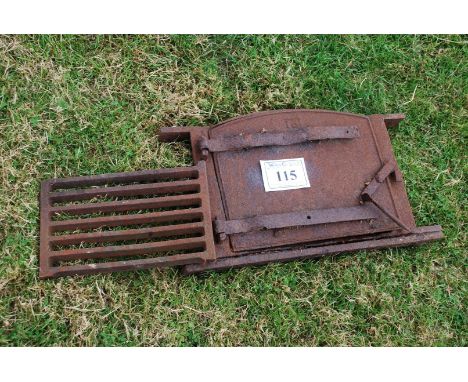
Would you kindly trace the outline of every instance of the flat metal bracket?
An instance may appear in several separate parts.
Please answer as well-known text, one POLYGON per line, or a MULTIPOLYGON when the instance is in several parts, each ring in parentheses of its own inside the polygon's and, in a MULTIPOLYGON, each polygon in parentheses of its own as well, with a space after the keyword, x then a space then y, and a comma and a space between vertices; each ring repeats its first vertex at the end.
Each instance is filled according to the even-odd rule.
POLYGON ((254 134, 243 134, 229 137, 210 139, 202 137, 199 142, 199 147, 202 153, 202 157, 206 158, 209 152, 216 152, 235 151, 259 147, 276 146, 283 146, 304 143, 313 141, 333 139, 350 139, 359 137, 359 129, 355 126, 319 126, 317 127, 310 127, 300 128, 286 132, 272 133, 266 131, 254 134))
POLYGON ((290 213, 266 215, 236 220, 230 220, 226 221, 220 220, 215 220, 214 228, 215 232, 221 240, 225 239, 226 235, 243 233, 265 229, 278 229, 299 226, 304 226, 351 221, 375 219, 379 217, 375 209, 368 205, 363 205, 354 207, 342 208, 322 209, 290 213))
POLYGON ((282 262, 314 258, 347 252, 353 252, 367 250, 374 250, 412 245, 420 245, 429 242, 442 239, 444 236, 439 225, 418 227, 412 233, 405 235, 363 239, 354 242, 340 243, 301 248, 279 249, 279 250, 233 257, 227 257, 221 258, 207 265, 191 264, 184 267, 184 274, 192 274, 202 272, 209 270, 213 271, 217 271, 248 266, 255 266, 265 264, 272 262, 282 262))
POLYGON ((366 187, 361 194, 361 197, 363 201, 371 202, 380 210, 393 221, 399 226, 409 233, 413 231, 397 217, 387 209, 373 197, 375 193, 380 187, 383 182, 392 174, 394 173, 395 181, 399 182, 403 181, 401 173, 399 169, 395 160, 391 159, 384 164, 371 181, 366 187))

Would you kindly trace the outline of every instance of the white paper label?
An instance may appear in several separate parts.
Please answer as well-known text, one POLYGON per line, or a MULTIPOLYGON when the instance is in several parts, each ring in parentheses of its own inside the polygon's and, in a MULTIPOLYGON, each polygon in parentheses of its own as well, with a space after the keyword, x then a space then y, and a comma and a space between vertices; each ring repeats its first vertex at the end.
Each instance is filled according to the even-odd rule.
POLYGON ((266 192, 275 191, 280 191, 304 188, 310 187, 310 185, 305 165, 304 158, 293 158, 295 159, 271 160, 260 160, 261 167, 264 186, 266 192))

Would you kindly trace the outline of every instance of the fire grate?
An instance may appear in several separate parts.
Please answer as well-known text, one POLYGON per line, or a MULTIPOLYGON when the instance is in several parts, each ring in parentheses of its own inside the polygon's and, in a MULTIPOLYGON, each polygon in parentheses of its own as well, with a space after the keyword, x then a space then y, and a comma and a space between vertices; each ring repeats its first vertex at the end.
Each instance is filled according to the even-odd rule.
POLYGON ((222 122, 214 126, 161 128, 159 141, 189 141, 195 166, 191 167, 49 180, 42 183, 41 208, 40 276, 44 278, 68 275, 173 266, 182 266, 186 274, 310 258, 348 252, 421 244, 443 238, 442 228, 438 225, 417 227, 406 192, 403 177, 393 152, 387 129, 398 125, 405 117, 400 114, 377 114, 368 116, 322 110, 277 110, 250 114, 222 122))
POLYGON ((192 167, 110 174, 48 180, 41 183, 41 223, 40 274, 41 278, 122 270, 134 270, 155 267, 163 267, 203 262, 214 257, 214 247, 205 162, 201 161, 192 167))

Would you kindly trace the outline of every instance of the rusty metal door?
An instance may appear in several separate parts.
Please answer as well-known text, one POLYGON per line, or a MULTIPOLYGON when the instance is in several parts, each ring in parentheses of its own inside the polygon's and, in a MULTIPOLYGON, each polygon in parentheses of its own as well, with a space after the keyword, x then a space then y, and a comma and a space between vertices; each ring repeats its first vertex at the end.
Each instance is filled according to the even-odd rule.
POLYGON ((283 111, 257 114, 232 120, 209 129, 209 139, 202 143, 202 148, 213 153, 216 173, 219 182, 226 221, 217 222, 217 231, 229 235, 233 251, 242 251, 375 233, 394 230, 400 228, 388 215, 398 217, 395 201, 395 191, 388 182, 384 182, 378 193, 379 204, 388 214, 384 213, 372 203, 363 203, 361 194, 385 163, 373 125, 368 117, 348 114, 322 111, 283 111), (263 180, 260 162, 267 160, 286 160, 293 158, 303 158, 310 187, 274 192, 266 192, 263 180))
POLYGON ((393 153, 387 127, 396 126, 405 117, 401 114, 364 116, 323 110, 279 110, 252 114, 229 120, 212 127, 181 127, 163 128, 158 136, 161 141, 190 141, 195 166, 47 180, 41 184, 40 278, 174 266, 183 266, 184 273, 194 273, 281 261, 310 258, 343 252, 421 244, 444 237, 440 226, 416 227, 402 177, 393 153))

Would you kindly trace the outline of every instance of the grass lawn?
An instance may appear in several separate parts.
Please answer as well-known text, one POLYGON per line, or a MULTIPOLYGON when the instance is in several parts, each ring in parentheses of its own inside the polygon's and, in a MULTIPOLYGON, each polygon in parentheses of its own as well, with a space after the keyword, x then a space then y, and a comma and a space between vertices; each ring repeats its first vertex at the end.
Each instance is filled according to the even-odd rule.
POLYGON ((0 46, 0 345, 255 345, 260 346, 347 345, 468 346, 466 221, 467 215, 466 163, 468 87, 468 42, 465 36, 149 36, 131 37, 37 36, 2 36, 0 46), (38 194, 40 181, 46 178, 171 167, 191 164, 190 152, 183 145, 159 143, 155 136, 161 126, 214 124, 225 119, 256 111, 287 108, 319 108, 365 114, 380 113, 406 113, 407 119, 390 132, 396 156, 405 178, 408 193, 418 225, 442 224, 446 240, 416 248, 392 249, 349 255, 185 277, 176 270, 132 272, 42 281, 38 279, 38 194))

